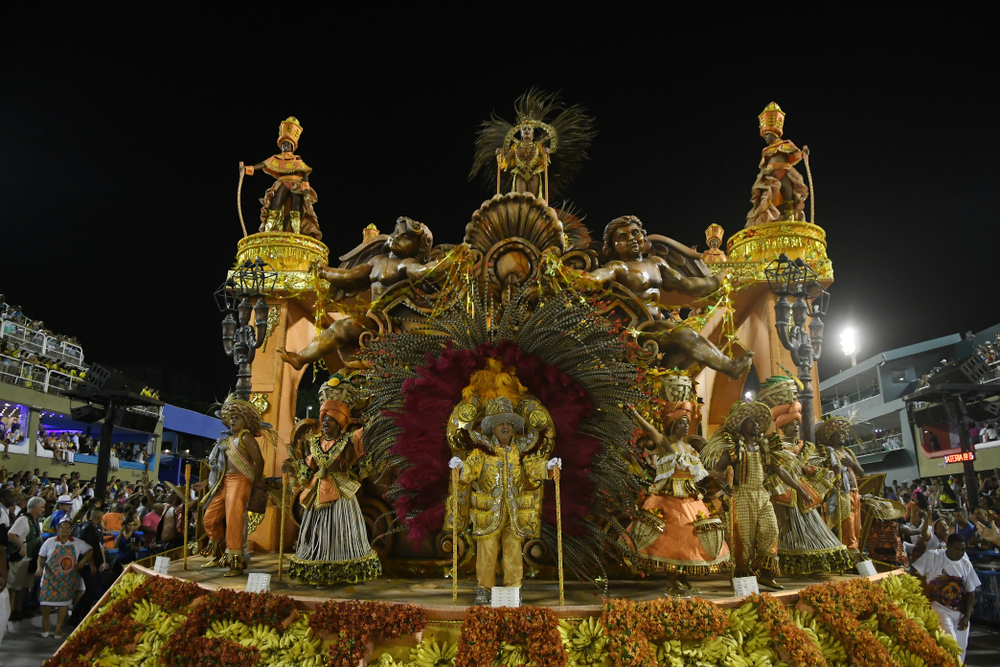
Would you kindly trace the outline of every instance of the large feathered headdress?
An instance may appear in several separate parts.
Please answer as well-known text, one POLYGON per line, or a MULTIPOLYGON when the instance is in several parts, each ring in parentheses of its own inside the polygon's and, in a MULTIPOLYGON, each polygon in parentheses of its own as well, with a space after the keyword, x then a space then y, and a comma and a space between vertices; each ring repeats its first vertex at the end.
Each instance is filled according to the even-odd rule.
MULTIPOLYGON (((483 122, 477 139, 473 165, 469 177, 470 181, 480 174, 485 175, 487 183, 495 179, 496 149, 505 149, 516 132, 526 124, 544 135, 535 139, 547 144, 554 158, 549 172, 550 186, 554 193, 565 187, 582 166, 593 138, 596 134, 595 119, 587 114, 584 108, 578 105, 567 107, 563 105, 557 93, 546 93, 533 88, 518 98, 515 104, 515 124, 493 115, 490 120, 483 122)), ((512 176, 506 173, 503 189, 509 189, 512 176)))

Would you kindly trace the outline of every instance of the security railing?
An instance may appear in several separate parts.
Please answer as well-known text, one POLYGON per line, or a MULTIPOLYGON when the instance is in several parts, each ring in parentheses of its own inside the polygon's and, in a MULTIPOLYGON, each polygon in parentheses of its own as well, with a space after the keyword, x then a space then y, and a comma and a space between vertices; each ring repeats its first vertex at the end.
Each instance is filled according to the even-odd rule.
POLYGON ((902 434, 893 434, 864 442, 848 445, 847 448, 854 452, 855 456, 861 456, 895 450, 903 448, 902 434))
POLYGON ((0 355, 0 381, 38 391, 55 394, 61 391, 75 388, 84 381, 81 378, 23 360, 5 355, 0 355))
POLYGON ((47 336, 41 331, 32 329, 11 320, 5 318, 0 321, 0 338, 5 338, 15 342, 19 349, 30 354, 36 354, 54 359, 70 365, 85 368, 83 351, 82 347, 60 340, 55 336, 47 336))

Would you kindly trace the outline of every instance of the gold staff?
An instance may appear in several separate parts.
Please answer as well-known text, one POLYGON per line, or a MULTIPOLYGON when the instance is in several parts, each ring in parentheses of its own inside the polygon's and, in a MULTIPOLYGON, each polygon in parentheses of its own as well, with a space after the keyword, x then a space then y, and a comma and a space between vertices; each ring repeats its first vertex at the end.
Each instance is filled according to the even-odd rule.
POLYGON ((183 569, 187 570, 188 549, 189 505, 190 492, 191 470, 191 465, 186 463, 185 470, 185 486, 184 507, 183 511, 184 515, 183 561, 183 569))
POLYGON ((502 160, 502 156, 498 150, 496 157, 497 161, 497 193, 499 196, 501 189, 501 180, 502 160))
POLYGON ((564 606, 564 581, 563 558, 562 535, 561 498, 560 484, 561 470, 558 465, 553 468, 553 478, 555 486, 557 521, 557 555, 559 586, 559 600, 560 606, 564 606))
POLYGON ((243 232, 245 238, 248 234, 245 225, 242 212, 241 193, 245 170, 243 161, 239 165, 240 172, 237 196, 237 206, 241 225, 243 232))
POLYGON ((285 516, 287 496, 288 486, 288 472, 282 474, 282 491, 281 512, 279 534, 279 552, 278 575, 278 581, 282 581, 283 557, 283 550, 285 534, 285 516))
POLYGON ((544 162, 544 175, 545 199, 548 203, 549 195, 549 189, 548 166, 548 161, 549 163, 548 154, 543 154, 545 159, 544 162))
POLYGON ((803 147, 804 159, 809 183, 810 195, 810 223, 815 225, 815 198, 809 158, 809 148, 805 144, 803 147))
POLYGON ((453 527, 452 534, 452 583, 453 605, 457 604, 458 588, 458 514, 458 497, 459 469, 456 467, 451 470, 453 493, 451 498, 453 515, 452 520, 453 527))

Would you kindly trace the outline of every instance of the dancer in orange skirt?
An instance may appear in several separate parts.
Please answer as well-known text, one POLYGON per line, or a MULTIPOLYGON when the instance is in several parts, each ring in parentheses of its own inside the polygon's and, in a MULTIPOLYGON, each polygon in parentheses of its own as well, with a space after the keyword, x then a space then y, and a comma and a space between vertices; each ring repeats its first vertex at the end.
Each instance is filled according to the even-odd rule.
POLYGON ((667 403, 662 416, 664 430, 670 435, 664 435, 633 409, 636 419, 657 449, 651 457, 655 460, 656 476, 638 518, 627 530, 622 540, 630 548, 637 568, 648 573, 665 572, 670 583, 666 594, 685 597, 691 592, 695 592, 686 575, 702 576, 729 570, 732 566, 729 549, 725 542, 725 529, 721 520, 711 515, 702 498, 702 491, 697 484, 711 475, 702 465, 696 450, 686 442, 694 404, 686 400, 667 403))

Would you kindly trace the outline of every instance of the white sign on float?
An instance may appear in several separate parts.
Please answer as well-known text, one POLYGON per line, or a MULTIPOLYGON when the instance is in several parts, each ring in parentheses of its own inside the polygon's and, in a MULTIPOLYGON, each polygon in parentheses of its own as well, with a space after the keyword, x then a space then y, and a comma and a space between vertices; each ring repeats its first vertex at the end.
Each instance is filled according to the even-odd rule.
POLYGON ((872 561, 871 560, 867 560, 856 563, 856 569, 861 576, 868 577, 876 575, 877 571, 872 561))
POLYGON ((733 580, 734 584, 735 594, 738 597, 744 597, 755 593, 759 594, 759 587, 757 578, 753 575, 748 577, 738 577, 733 580))
POLYGON ((492 595, 492 607, 520 607, 520 589, 515 587, 494 587, 491 589, 492 595))
POLYGON ((269 592, 269 584, 271 575, 266 573, 249 573, 246 588, 246 592, 253 593, 269 592))
POLYGON ((153 570, 157 574, 168 574, 169 566, 171 560, 169 557, 157 556, 155 559, 153 570))

